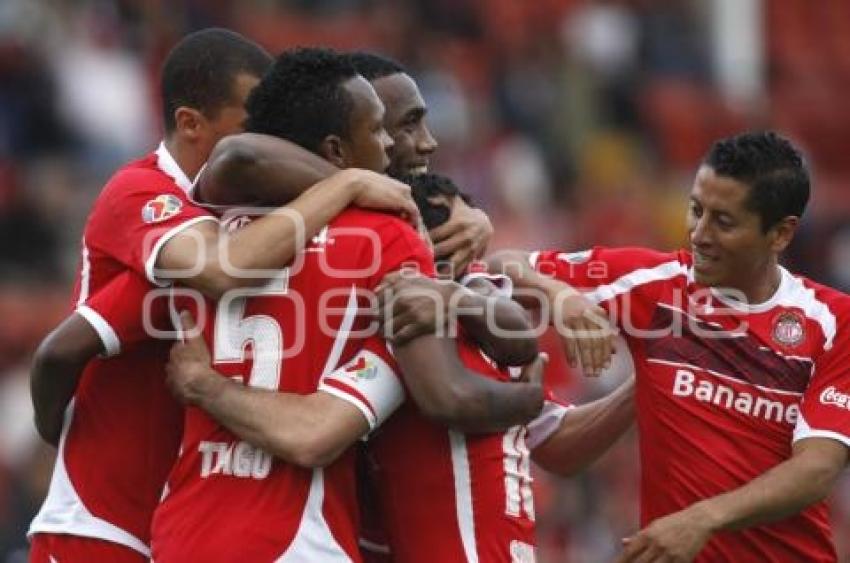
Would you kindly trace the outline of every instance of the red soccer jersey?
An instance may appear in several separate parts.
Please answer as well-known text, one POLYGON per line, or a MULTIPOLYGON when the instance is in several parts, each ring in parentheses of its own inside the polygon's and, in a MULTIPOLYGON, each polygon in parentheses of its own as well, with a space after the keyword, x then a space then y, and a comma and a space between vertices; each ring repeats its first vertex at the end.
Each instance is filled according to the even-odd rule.
MULTIPOLYGON (((527 426, 515 426, 503 432, 484 434, 463 434, 426 419, 410 399, 377 431, 368 443, 372 485, 378 498, 377 514, 368 514, 370 528, 363 530, 365 551, 390 550, 393 562, 408 563, 437 561, 534 562, 535 529, 529 450, 546 439, 557 427, 566 409, 550 397, 540 417, 527 426)), ((460 335, 457 354, 467 369, 492 379, 507 381, 511 378, 506 370, 500 370, 467 338, 460 335)), ((510 287, 501 290, 510 295, 510 287)))
MULTIPOLYGON (((845 295, 781 269, 781 284, 769 301, 749 307, 693 282, 692 258, 687 252, 661 253, 647 250, 596 248, 588 252, 568 254, 549 251, 532 254, 532 263, 538 270, 590 291, 589 295, 612 313, 629 344, 636 368, 636 390, 641 463, 641 520, 644 525, 659 517, 686 508, 693 503, 738 488, 791 456, 793 441, 813 436, 830 437, 850 446, 850 334, 847 327, 850 301, 845 295)), ((699 555, 697 561, 836 561, 825 503, 818 503, 796 515, 770 525, 716 534, 699 555)))
POLYGON ((159 500, 164 481, 176 455, 182 424, 181 409, 164 385, 164 367, 170 343, 146 336, 141 318, 145 296, 152 287, 146 277, 153 280, 153 265, 158 251, 167 239, 195 222, 214 219, 188 201, 186 193, 191 184, 162 145, 155 153, 125 166, 112 177, 96 201, 85 228, 81 264, 75 291, 77 312, 90 322, 102 339, 107 354, 88 363, 67 414, 48 496, 31 526, 30 533, 69 534, 110 540, 149 555, 149 529, 153 511, 159 500))
MULTIPOLYGON (((379 518, 371 524, 383 527, 392 560, 400 563, 431 562, 506 562, 529 563, 534 561, 535 530, 530 468, 529 446, 539 444, 555 429, 565 408, 550 400, 539 424, 513 427, 503 432, 473 435, 460 433, 426 419, 409 399, 371 438, 368 445, 373 482, 378 498, 379 518)), ((495 367, 478 348, 465 339, 458 342, 458 356, 469 370, 506 382, 510 375, 495 367)), ((367 537, 366 549, 374 548, 375 538, 367 537)))
MULTIPOLYGON (((160 563, 192 561, 358 561, 353 456, 349 451, 324 469, 307 470, 282 461, 242 441, 197 408, 187 409, 181 454, 168 480, 168 493, 155 515, 153 526, 153 556, 160 563)), ((336 217, 282 276, 249 297, 225 298, 205 318, 204 334, 210 344, 216 369, 227 376, 243 378, 252 386, 307 395, 317 390, 321 378, 351 359, 363 345, 371 319, 365 314, 363 294, 375 287, 385 274, 409 263, 430 276, 433 272, 433 257, 412 229, 394 216, 351 208, 336 217)), ((345 385, 345 377, 368 384, 376 375, 376 366, 361 357, 347 364, 344 377, 322 381, 322 388, 357 405, 374 425, 375 419, 369 413, 382 409, 354 385, 345 385)))

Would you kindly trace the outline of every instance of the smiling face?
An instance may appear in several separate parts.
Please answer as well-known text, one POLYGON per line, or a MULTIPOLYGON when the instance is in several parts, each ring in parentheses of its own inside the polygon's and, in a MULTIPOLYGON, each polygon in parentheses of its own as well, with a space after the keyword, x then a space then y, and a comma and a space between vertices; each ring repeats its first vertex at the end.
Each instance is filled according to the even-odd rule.
POLYGON ((747 184, 729 177, 717 175, 710 166, 703 165, 698 172, 692 189, 687 219, 687 223, 693 256, 695 280, 702 285, 740 290, 755 302, 764 297, 762 289, 771 286, 777 274, 776 269, 778 255, 790 243, 796 224, 796 217, 788 217, 764 233, 760 216, 746 205, 751 190, 747 184))
POLYGON ((372 84, 386 109, 384 120, 384 126, 394 142, 394 146, 390 151, 390 164, 389 173, 395 177, 407 174, 422 174, 428 171, 430 155, 435 151, 438 145, 427 126, 425 118, 427 111, 427 107, 414 80, 405 73, 396 73, 373 80, 372 84))
POLYGON ((384 128, 384 106, 371 85, 362 77, 358 75, 345 83, 344 87, 352 101, 347 138, 341 140, 344 161, 342 167, 355 167, 383 173, 390 164, 388 153, 393 147, 393 141, 384 128))

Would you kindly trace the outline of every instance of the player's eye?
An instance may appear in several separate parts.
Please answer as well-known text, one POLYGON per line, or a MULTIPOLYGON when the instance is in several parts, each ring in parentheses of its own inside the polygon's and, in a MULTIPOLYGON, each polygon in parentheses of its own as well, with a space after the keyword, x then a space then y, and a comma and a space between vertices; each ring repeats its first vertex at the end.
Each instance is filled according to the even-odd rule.
POLYGON ((697 218, 701 217, 703 212, 702 207, 698 203, 691 201, 689 205, 689 210, 692 215, 697 218))

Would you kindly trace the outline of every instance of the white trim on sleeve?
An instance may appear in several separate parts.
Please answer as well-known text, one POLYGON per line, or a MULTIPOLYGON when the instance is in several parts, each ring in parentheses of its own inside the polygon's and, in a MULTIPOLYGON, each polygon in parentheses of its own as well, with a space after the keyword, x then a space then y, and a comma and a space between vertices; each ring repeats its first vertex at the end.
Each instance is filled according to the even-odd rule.
POLYGON ((835 440, 843 444, 850 448, 850 437, 840 433, 833 431, 816 429, 812 429, 804 418, 802 413, 800 413, 793 433, 792 444, 801 440, 809 438, 827 438, 835 440))
POLYGON ((572 405, 568 407, 553 401, 546 400, 540 414, 527 425, 528 434, 526 438, 526 444, 528 448, 532 450, 541 444, 553 434, 559 428, 566 413, 574 407, 572 405))
POLYGON ((382 358, 368 350, 361 350, 345 365, 322 377, 318 390, 330 393, 355 405, 366 417, 372 430, 383 422, 403 403, 405 392, 397 374, 382 358), (362 364, 362 369, 355 368, 358 364, 362 364), (351 393, 346 393, 346 389, 350 389, 351 393))
POLYGON ((513 281, 507 275, 501 274, 492 274, 481 272, 476 273, 467 274, 458 282, 460 286, 468 287, 471 282, 477 279, 484 279, 490 282, 496 287, 498 294, 509 299, 513 296, 513 281))
POLYGON ((357 397, 350 394, 336 387, 322 383, 318 386, 318 391, 324 392, 332 395, 353 405, 361 412, 368 423, 370 431, 377 427, 377 418, 366 404, 357 397))
POLYGON ((160 281, 156 279, 155 272, 155 266, 157 258, 163 247, 169 240, 184 230, 190 227, 207 220, 218 221, 214 216, 199 216, 188 220, 174 227, 165 233, 158 239, 145 263, 145 274, 147 279, 153 284, 159 287, 167 286, 171 280, 165 281, 160 281))
POLYGON ((121 349, 120 340, 112 326, 96 311, 87 305, 81 305, 77 307, 76 312, 81 316, 94 328, 101 340, 105 351, 102 357, 111 357, 119 354, 121 349))

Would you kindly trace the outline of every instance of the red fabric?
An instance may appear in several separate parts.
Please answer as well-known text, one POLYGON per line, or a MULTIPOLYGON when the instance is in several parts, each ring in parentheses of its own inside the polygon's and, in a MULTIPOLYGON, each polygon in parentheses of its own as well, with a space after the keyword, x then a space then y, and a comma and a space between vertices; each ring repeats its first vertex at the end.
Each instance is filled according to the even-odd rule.
POLYGON ((127 547, 107 541, 91 538, 70 535, 50 534, 38 534, 32 537, 29 563, 87 563, 98 562, 121 563, 145 563, 149 561, 147 557, 127 547))

